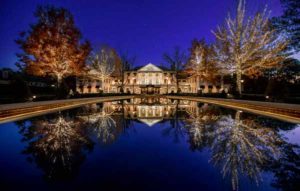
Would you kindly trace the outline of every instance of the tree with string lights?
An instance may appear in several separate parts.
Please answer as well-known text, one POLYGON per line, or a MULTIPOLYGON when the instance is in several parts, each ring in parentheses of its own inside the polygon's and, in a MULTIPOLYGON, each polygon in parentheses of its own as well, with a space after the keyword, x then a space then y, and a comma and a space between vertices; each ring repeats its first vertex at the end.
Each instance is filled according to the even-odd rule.
POLYGON ((38 7, 35 15, 38 20, 37 23, 33 24, 27 32, 22 32, 19 39, 15 40, 23 51, 21 54, 17 54, 19 61, 16 65, 28 74, 39 76, 51 76, 56 78, 59 86, 63 78, 72 75, 79 75, 82 73, 85 66, 85 61, 90 51, 90 44, 86 41, 81 44, 81 35, 79 30, 75 25, 73 16, 69 11, 63 8, 58 8, 50 6, 43 7, 38 7))
POLYGON ((105 46, 101 47, 97 52, 91 52, 91 53, 88 59, 87 66, 88 71, 87 73, 90 78, 96 79, 102 81, 102 86, 104 85, 104 81, 110 77, 113 73, 118 73, 120 76, 121 70, 121 61, 117 54, 115 50, 109 47, 105 46))
POLYGON ((202 79, 203 80, 213 81, 216 77, 218 70, 215 63, 213 59, 214 58, 214 54, 212 46, 206 44, 205 40, 204 39, 200 40, 194 39, 192 42, 192 46, 190 49, 190 55, 186 68, 192 68, 195 74, 199 77, 198 81, 202 79))
POLYGON ((241 95, 242 91, 242 75, 254 77, 262 75, 264 70, 271 68, 278 67, 281 62, 285 59, 285 55, 282 52, 285 48, 287 44, 286 40, 281 36, 277 36, 274 30, 271 29, 268 17, 269 15, 266 7, 263 12, 256 13, 254 17, 246 17, 245 0, 240 0, 237 9, 236 18, 229 16, 227 17, 225 25, 220 27, 215 31, 212 31, 216 37, 216 44, 214 48, 217 55, 217 62, 224 73, 230 74, 234 73, 236 76, 236 82, 238 94, 241 95))

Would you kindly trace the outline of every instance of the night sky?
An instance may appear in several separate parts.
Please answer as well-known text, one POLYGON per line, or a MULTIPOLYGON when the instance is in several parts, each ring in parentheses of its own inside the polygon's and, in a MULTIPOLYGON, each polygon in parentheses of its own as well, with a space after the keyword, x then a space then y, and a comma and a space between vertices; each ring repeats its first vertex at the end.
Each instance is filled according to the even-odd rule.
MULTIPOLYGON (((51 5, 60 6, 69 9, 74 16, 76 24, 82 32, 83 38, 88 40, 92 43, 93 47, 98 47, 102 44, 106 44, 120 51, 127 52, 131 55, 137 57, 135 65, 143 65, 150 62, 159 65, 163 62, 162 57, 163 52, 171 52, 174 46, 178 46, 186 50, 190 47, 191 40, 195 38, 205 38, 208 42, 212 42, 214 38, 211 30, 216 28, 217 24, 222 24, 229 11, 233 11, 237 0, 134 0, 107 0, 105 1, 99 0, 0 0, 0 36, 1 40, 0 47, 0 67, 10 67, 15 68, 14 64, 17 60, 15 54, 20 51, 14 41, 18 36, 21 31, 28 30, 30 24, 36 21, 33 15, 37 5, 51 5)), ((277 16, 281 14, 281 9, 279 0, 248 0, 248 10, 252 12, 263 7, 262 3, 268 3, 269 7, 272 11, 271 16, 277 16)))

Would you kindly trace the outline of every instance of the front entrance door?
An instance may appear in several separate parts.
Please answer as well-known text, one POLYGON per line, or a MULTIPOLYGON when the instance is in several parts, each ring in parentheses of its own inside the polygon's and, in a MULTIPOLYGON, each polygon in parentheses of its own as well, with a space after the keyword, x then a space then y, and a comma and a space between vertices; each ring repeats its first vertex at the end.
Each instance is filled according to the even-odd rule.
POLYGON ((150 86, 148 87, 147 88, 147 94, 154 94, 154 87, 150 86))
POLYGON ((159 94, 160 92, 160 88, 158 87, 154 87, 153 85, 149 85, 145 87, 141 87, 141 94, 159 94))

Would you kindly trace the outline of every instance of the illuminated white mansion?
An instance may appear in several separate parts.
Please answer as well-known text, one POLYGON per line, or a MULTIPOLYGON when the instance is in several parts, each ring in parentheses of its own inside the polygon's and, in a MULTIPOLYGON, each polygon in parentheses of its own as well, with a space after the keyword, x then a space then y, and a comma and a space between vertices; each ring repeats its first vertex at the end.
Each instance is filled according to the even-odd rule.
POLYGON ((174 71, 168 70, 150 63, 142 67, 137 68, 134 70, 124 72, 123 76, 113 75, 105 79, 103 83, 99 80, 77 80, 76 85, 76 91, 81 94, 92 93, 120 93, 122 92, 132 94, 156 94, 179 93, 219 93, 223 91, 228 92, 228 86, 223 85, 221 82, 217 83, 211 83, 201 80, 198 76, 194 75, 179 75, 174 71))

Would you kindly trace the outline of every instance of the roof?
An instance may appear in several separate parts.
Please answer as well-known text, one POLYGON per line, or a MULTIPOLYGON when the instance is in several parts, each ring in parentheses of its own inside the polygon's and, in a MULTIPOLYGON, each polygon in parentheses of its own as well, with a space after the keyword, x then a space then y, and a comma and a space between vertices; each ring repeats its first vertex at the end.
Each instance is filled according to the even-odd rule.
MULTIPOLYGON (((144 68, 153 68, 153 70, 154 71, 159 71, 157 70, 166 71, 174 71, 169 69, 169 68, 162 66, 158 66, 154 64, 150 63, 149 64, 142 66, 138 66, 132 69, 133 70, 127 70, 130 71, 139 71, 144 68)), ((148 71, 152 71, 152 70, 148 70, 148 71)))

